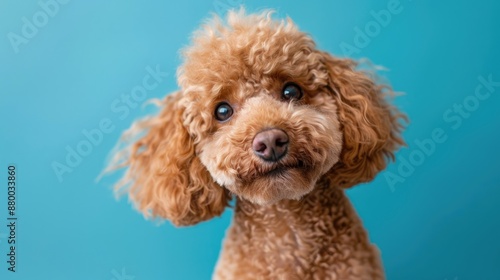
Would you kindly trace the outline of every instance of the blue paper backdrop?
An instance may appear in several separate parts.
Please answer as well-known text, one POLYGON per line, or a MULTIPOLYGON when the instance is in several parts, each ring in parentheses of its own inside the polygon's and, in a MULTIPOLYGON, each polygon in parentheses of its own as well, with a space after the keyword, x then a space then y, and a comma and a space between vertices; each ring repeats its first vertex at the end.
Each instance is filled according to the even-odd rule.
POLYGON ((244 4, 250 12, 273 7, 279 17, 290 16, 302 29, 313 36, 320 48, 341 56, 366 57, 390 70, 382 74, 391 81, 395 89, 405 93, 395 101, 410 116, 411 122, 404 135, 410 146, 397 154, 398 161, 371 183, 352 189, 349 193, 373 240, 381 249, 388 279, 500 279, 500 182, 499 162, 500 48, 500 1, 473 1, 327 1, 253 1, 231 0, 201 1, 13 1, 1 0, 0 5, 0 116, 0 279, 209 279, 219 253, 221 241, 232 214, 229 210, 220 218, 190 228, 176 229, 168 223, 157 226, 132 210, 126 199, 115 202, 110 188, 117 174, 95 183, 95 179, 102 169, 107 155, 124 129, 146 112, 136 105, 151 97, 161 97, 177 88, 175 71, 180 62, 179 49, 188 44, 190 35, 212 11, 223 15, 228 8, 244 4), (17 273, 8 272, 7 168, 10 163, 17 167, 17 273), (123 99, 152 71, 158 67, 162 73, 156 76, 156 85, 135 101, 123 99), (69 155, 70 167, 66 157, 78 148, 86 154, 81 159, 69 155), (68 166, 59 177, 53 169, 57 162, 68 166), (93 135, 94 141, 90 146, 85 144, 86 134, 93 135), (95 133, 100 128, 102 138, 95 133))

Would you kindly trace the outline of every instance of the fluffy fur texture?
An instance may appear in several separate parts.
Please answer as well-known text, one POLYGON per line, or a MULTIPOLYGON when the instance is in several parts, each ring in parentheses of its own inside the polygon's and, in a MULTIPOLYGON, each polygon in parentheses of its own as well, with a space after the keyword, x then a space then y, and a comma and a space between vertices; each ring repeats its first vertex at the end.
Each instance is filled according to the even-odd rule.
POLYGON ((159 115, 137 122, 122 138, 130 145, 115 156, 111 168, 128 167, 126 174, 117 186, 118 191, 126 191, 138 209, 148 217, 164 218, 179 226, 192 225, 221 214, 232 197, 236 199, 235 216, 214 274, 216 279, 384 279, 383 271, 376 248, 371 245, 360 221, 344 193, 344 189, 371 180, 384 168, 396 149, 404 144, 400 136, 402 115, 385 100, 390 88, 378 84, 367 74, 356 69, 357 64, 353 60, 336 58, 317 49, 312 39, 298 30, 291 20, 281 21, 272 20, 270 12, 249 16, 242 11, 229 13, 225 23, 216 17, 195 34, 192 45, 183 52, 185 60, 178 72, 179 91, 168 96, 162 101, 159 115), (271 127, 281 129, 289 136, 288 153, 277 162, 264 161, 252 151, 252 142, 256 134, 271 127), (302 98, 289 100, 282 98, 283 87, 291 82, 299 86, 304 94, 302 98), (214 113, 221 102, 229 104, 234 112, 229 120, 222 122, 215 118, 214 113))

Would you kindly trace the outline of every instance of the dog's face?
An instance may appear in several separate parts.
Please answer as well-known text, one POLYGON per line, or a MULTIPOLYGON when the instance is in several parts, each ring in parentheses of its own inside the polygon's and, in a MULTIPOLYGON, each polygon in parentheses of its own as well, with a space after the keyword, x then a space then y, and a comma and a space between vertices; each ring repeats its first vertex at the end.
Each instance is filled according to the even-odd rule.
POLYGON ((262 204, 272 203, 282 199, 297 199, 312 190, 320 176, 324 175, 338 161, 342 146, 342 134, 337 114, 337 106, 330 90, 328 70, 322 62, 322 54, 315 50, 314 44, 309 37, 292 27, 279 29, 278 24, 271 21, 258 27, 243 21, 219 34, 199 36, 194 46, 185 51, 186 61, 180 72, 180 79, 185 100, 185 124, 190 134, 199 140, 196 146, 196 152, 203 164, 217 183, 243 199, 262 204))
POLYGON ((341 133, 336 115, 336 109, 333 103, 316 104, 306 101, 307 97, 303 96, 303 101, 288 100, 280 96, 287 92, 287 88, 295 87, 294 91, 300 91, 298 85, 288 85, 277 79, 275 87, 268 89, 247 89, 251 91, 242 95, 240 100, 226 99, 209 103, 216 112, 221 111, 233 110, 231 118, 223 123, 216 123, 214 132, 201 141, 198 147, 200 159, 216 182, 240 197, 259 204, 268 204, 283 199, 297 199, 312 190, 317 180, 331 168, 338 160, 342 144, 341 133))
POLYGON ((292 22, 273 21, 268 13, 253 15, 230 12, 226 24, 215 21, 194 35, 193 45, 184 51, 185 62, 179 69, 180 91, 165 98, 162 111, 157 117, 138 123, 133 130, 147 129, 147 133, 117 157, 129 169, 120 186, 130 185, 129 194, 141 210, 148 215, 164 217, 179 225, 191 224, 221 214, 232 194, 258 204, 269 204, 285 199, 299 199, 313 189, 320 178, 325 176, 333 187, 347 187, 370 180, 385 166, 387 158, 392 156, 395 149, 403 143, 399 135, 401 127, 398 121, 401 115, 384 100, 383 86, 377 85, 368 75, 355 70, 356 63, 347 59, 338 59, 318 50, 310 37, 299 31, 292 22))

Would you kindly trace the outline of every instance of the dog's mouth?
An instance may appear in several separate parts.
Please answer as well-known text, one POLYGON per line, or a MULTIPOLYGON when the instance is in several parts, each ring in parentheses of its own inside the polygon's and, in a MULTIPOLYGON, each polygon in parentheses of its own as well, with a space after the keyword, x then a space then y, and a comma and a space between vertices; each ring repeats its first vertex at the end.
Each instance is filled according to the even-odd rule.
POLYGON ((297 153, 290 153, 282 159, 276 162, 268 162, 257 159, 253 160, 249 165, 239 165, 237 169, 237 176, 239 180, 243 185, 247 184, 251 184, 256 180, 264 179, 265 180, 274 180, 279 179, 281 183, 284 180, 298 180, 307 179, 312 174, 314 174, 319 163, 314 161, 312 157, 306 153, 295 152, 297 153))
POLYGON ((303 169, 305 166, 303 162, 299 160, 300 161, 298 161, 294 163, 276 164, 263 169, 259 171, 257 175, 263 177, 271 177, 280 176, 284 175, 291 170, 296 169, 303 169))

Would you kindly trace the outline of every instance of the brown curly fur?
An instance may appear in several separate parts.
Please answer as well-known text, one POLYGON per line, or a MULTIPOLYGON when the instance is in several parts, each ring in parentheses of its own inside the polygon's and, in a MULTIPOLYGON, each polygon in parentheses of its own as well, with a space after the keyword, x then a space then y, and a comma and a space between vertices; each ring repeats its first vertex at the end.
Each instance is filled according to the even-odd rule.
POLYGON ((232 197, 236 197, 235 216, 214 274, 214 279, 384 279, 378 251, 370 243, 360 221, 344 193, 344 188, 372 180, 386 165, 396 149, 404 144, 400 136, 402 115, 385 100, 390 88, 378 84, 367 74, 356 69, 357 64, 353 60, 336 58, 317 49, 311 38, 298 30, 291 20, 277 21, 271 19, 271 12, 248 16, 242 11, 229 13, 226 23, 216 17, 195 34, 193 45, 184 51, 185 62, 178 70, 180 91, 166 97, 161 103, 162 109, 159 115, 136 123, 123 139, 129 146, 115 155, 111 168, 128 167, 125 177, 117 185, 118 191, 126 191, 139 210, 147 216, 164 218, 179 226, 191 225, 221 214, 232 197), (290 139, 288 155, 276 163, 264 162, 252 152, 251 142, 255 134, 272 126, 285 130, 290 139), (302 88, 305 97, 297 101, 284 101, 280 96, 286 82, 294 82, 302 88), (220 101, 228 102, 235 110, 231 119, 221 123, 214 118, 215 108, 220 101))

